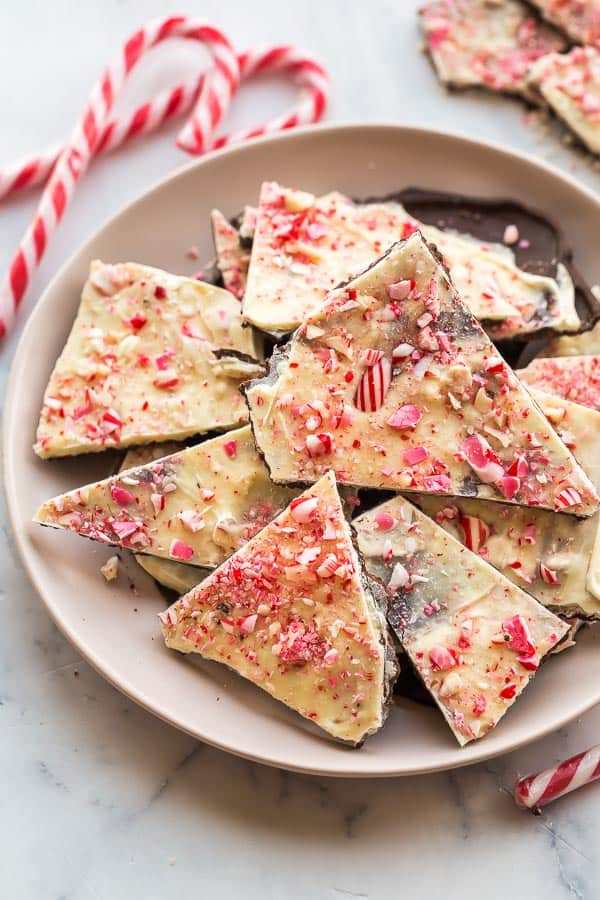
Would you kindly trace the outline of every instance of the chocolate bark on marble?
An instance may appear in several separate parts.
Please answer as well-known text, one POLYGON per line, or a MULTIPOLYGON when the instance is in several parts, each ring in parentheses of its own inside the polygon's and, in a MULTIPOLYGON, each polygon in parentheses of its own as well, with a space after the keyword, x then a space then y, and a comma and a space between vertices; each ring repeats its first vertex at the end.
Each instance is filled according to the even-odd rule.
POLYGON ((356 552, 332 473, 328 473, 306 492, 292 501, 291 505, 197 587, 159 616, 168 647, 223 663, 337 738, 357 745, 383 725, 395 667, 394 655, 389 646, 384 612, 377 605, 383 594, 380 585, 369 585, 356 552))
POLYGON ((240 245, 240 231, 227 220, 219 210, 215 209, 211 213, 211 224, 215 249, 217 256, 216 264, 221 274, 225 288, 241 301, 244 295, 250 256, 249 251, 240 245))
POLYGON ((577 47, 565 54, 553 53, 543 58, 533 66, 530 75, 530 84, 548 104, 552 110, 574 133, 591 152, 596 154, 600 153, 600 51, 593 46, 577 47))
POLYGON ((574 41, 578 43, 589 44, 597 42, 600 38, 600 0, 528 0, 538 10, 547 21, 561 29, 574 41))
POLYGON ((574 302, 574 288, 567 269, 560 264, 556 277, 522 270, 516 265, 512 248, 421 223, 407 212, 402 205, 389 199, 358 204, 336 193, 320 198, 267 182, 262 189, 250 267, 250 283, 244 299, 244 311, 249 320, 265 330, 281 333, 298 324, 319 305, 325 292, 379 257, 392 243, 419 230, 438 247, 464 301, 476 316, 503 337, 529 334, 547 327, 565 331, 577 329, 580 325, 574 302))
POLYGON ((425 4, 420 10, 421 23, 426 40, 427 49, 441 82, 453 88, 482 87, 499 92, 517 94, 531 100, 533 95, 526 79, 532 63, 545 54, 565 49, 566 42, 563 36, 538 18, 527 5, 519 0, 504 0, 497 2, 486 0, 438 0, 425 4))
MULTIPOLYGON (((594 619, 600 619, 600 512, 588 519, 576 520, 541 509, 516 509, 484 501, 461 498, 439 498, 422 496, 416 500, 424 512, 473 552, 477 553, 546 606, 563 615, 594 619)), ((531 389, 532 396, 596 486, 600 489, 600 412, 531 389)))
POLYGON ((482 737, 496 726, 530 681, 544 656, 557 645, 568 630, 567 625, 475 554, 468 550, 405 499, 399 496, 360 516, 353 522, 360 552, 368 572, 386 585, 390 598, 388 621, 461 745, 482 737))
POLYGON ((74 531, 82 536, 142 553, 193 565, 213 567, 219 564, 260 529, 283 508, 297 492, 271 483, 266 467, 256 450, 250 428, 246 426, 158 460, 123 471, 113 477, 83 487, 47 501, 36 514, 35 520, 41 524, 74 531))
POLYGON ((600 355, 590 355, 588 356, 571 356, 544 358, 536 358, 524 369, 517 370, 517 375, 522 382, 529 386, 590 408, 600 410, 600 355))
POLYGON ((274 356, 268 378, 251 382, 246 391, 255 438, 276 483, 313 482, 332 467, 340 482, 372 488, 477 497, 559 510, 578 515, 592 515, 599 501, 592 484, 458 296, 437 256, 418 233, 392 247, 376 264, 343 287, 331 292, 317 312, 309 316, 282 352, 274 356))
POLYGON ((208 284, 133 263, 109 265, 96 261, 92 265, 72 330, 46 387, 35 449, 42 458, 101 451, 109 447, 177 439, 212 430, 224 430, 247 422, 247 411, 238 384, 260 370, 255 358, 262 354, 262 342, 242 321, 239 302, 228 292, 208 284))

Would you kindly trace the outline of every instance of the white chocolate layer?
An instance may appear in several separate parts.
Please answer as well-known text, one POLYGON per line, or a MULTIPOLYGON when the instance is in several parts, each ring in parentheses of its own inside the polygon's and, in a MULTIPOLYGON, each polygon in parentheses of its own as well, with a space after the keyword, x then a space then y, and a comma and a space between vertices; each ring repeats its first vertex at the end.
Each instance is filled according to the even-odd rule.
POLYGON ((44 397, 35 450, 42 457, 61 456, 100 451, 110 447, 178 439, 212 430, 224 430, 247 422, 246 408, 238 387, 258 366, 237 358, 236 352, 255 358, 262 353, 262 342, 242 322, 239 302, 228 292, 207 284, 134 263, 106 265, 97 261, 93 264, 69 338, 52 374, 44 397))
POLYGON ((185 653, 195 652, 226 665, 337 738, 357 744, 383 725, 389 678, 387 655, 387 628, 384 617, 366 584, 331 472, 301 496, 202 583, 160 616, 167 646, 185 653))
POLYGON ((547 21, 560 28, 574 41, 578 43, 589 44, 597 42, 600 38, 600 0, 529 0, 538 9, 547 21))
POLYGON ((447 533, 402 497, 397 497, 358 517, 353 523, 358 539, 358 546, 368 572, 387 585, 390 596, 388 619, 399 640, 461 745, 482 737, 496 725, 530 681, 544 655, 554 647, 568 630, 568 626, 447 533))
POLYGON ((594 487, 455 292, 442 266, 418 233, 392 248, 381 260, 344 287, 332 292, 318 311, 307 318, 280 356, 274 358, 271 375, 246 389, 255 438, 276 482, 311 482, 332 467, 339 482, 393 490, 462 495, 550 508, 578 515, 592 515, 599 503, 594 487))

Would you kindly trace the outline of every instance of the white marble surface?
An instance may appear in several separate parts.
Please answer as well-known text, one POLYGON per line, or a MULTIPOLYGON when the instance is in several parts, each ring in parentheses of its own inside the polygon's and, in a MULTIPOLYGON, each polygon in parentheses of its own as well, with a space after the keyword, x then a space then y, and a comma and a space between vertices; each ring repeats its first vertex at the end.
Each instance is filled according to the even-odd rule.
MULTIPOLYGON (((2 624, 0 631, 0 765, 2 770, 0 896, 9 900, 175 899, 187 893, 224 898, 381 898, 400 895, 453 898, 600 898, 598 847, 600 783, 558 803, 538 819, 517 811, 507 793, 517 773, 547 764, 600 740, 600 709, 549 738, 500 760, 444 775, 374 782, 338 781, 292 775, 247 763, 200 745, 137 708, 88 668, 52 625, 22 570, 4 517, 0 537, 2 624)), ((600 177, 587 161, 523 121, 523 108, 512 102, 478 95, 446 97, 416 49, 415 0, 302 0, 295 4, 207 0, 187 8, 224 27, 240 47, 265 40, 301 42, 325 60, 334 78, 329 120, 396 121, 433 125, 499 141, 556 163, 599 190, 600 177)), ((0 14, 0 163, 62 136, 69 129, 96 74, 125 35, 150 16, 182 9, 174 0, 53 0, 2 0, 0 14)), ((106 218, 154 180, 185 160, 173 146, 171 130, 97 164, 85 179, 29 295, 29 305, 66 256, 106 218)), ((0 259, 4 266, 34 205, 33 194, 1 206, 0 259)), ((247 90, 236 121, 248 123, 289 96, 286 88, 265 86, 247 90)), ((186 49, 175 59, 163 53, 163 64, 174 73, 194 60, 197 51, 186 49)), ((146 66, 136 86, 161 76, 155 64, 146 66)), ((11 339, 2 351, 3 379, 15 345, 11 339)))

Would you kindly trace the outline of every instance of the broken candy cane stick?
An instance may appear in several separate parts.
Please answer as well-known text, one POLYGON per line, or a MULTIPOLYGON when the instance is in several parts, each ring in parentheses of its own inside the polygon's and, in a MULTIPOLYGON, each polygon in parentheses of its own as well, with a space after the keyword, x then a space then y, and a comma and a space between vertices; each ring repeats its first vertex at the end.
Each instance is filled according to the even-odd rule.
POLYGON ((117 145, 135 134, 148 131, 182 110, 186 103, 194 110, 177 139, 178 147, 194 154, 273 131, 318 121, 324 112, 328 89, 328 80, 324 69, 308 55, 288 46, 268 47, 237 55, 227 37, 217 29, 194 18, 171 17, 153 21, 131 36, 116 59, 109 65, 96 85, 82 116, 66 146, 60 152, 54 164, 55 152, 50 151, 7 172, 0 173, 0 197, 43 179, 42 173, 52 172, 35 215, 0 286, 0 338, 4 336, 13 324, 18 307, 27 289, 32 274, 40 263, 49 239, 62 217, 78 181, 95 155, 117 145), (125 125, 112 121, 110 115, 116 99, 136 64, 145 53, 164 40, 175 37, 195 40, 204 45, 211 55, 212 65, 194 87, 180 86, 139 108, 125 125), (263 125, 216 139, 215 133, 243 79, 268 71, 287 71, 293 75, 302 88, 301 98, 291 111, 263 125))
POLYGON ((592 782, 600 778, 600 744, 540 773, 529 775, 518 780, 515 787, 514 797, 518 806, 535 812, 550 802, 584 785, 592 782))

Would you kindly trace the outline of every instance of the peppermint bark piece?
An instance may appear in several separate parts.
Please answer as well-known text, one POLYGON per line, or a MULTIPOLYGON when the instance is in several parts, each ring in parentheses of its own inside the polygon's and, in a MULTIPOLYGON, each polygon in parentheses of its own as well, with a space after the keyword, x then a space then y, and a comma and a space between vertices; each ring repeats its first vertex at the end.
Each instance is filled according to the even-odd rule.
POLYGON ((281 354, 274 356, 269 377, 252 382, 246 391, 256 441, 275 482, 313 482, 331 467, 340 482, 374 488, 478 497, 564 511, 578 515, 592 515, 599 501, 594 487, 453 289, 447 273, 419 233, 393 246, 381 260, 345 286, 330 293, 319 310, 308 318, 281 354))
POLYGON ((590 408, 600 410, 600 355, 572 356, 533 359, 526 368, 517 370, 517 374, 521 381, 529 386, 590 408))
POLYGON ((529 0, 540 12, 547 21, 561 29, 574 41, 578 43, 589 44, 597 42, 600 38, 600 0, 529 0))
POLYGON ((256 450, 250 428, 246 426, 161 459, 121 472, 115 476, 61 495, 46 502, 36 514, 35 520, 41 524, 74 531, 83 536, 145 554, 199 566, 215 567, 253 535, 284 507, 297 492, 270 483, 267 470, 256 450))
POLYGON ((134 263, 111 265, 93 261, 89 279, 84 287, 80 307, 66 344, 47 386, 37 434, 36 453, 43 458, 101 451, 110 447, 178 439, 212 430, 224 430, 247 422, 247 411, 238 389, 241 382, 260 369, 255 359, 262 354, 262 343, 242 321, 239 304, 229 292, 207 284, 134 263))
POLYGON ((376 259, 394 242, 418 230, 441 251, 458 291, 475 316, 502 338, 531 333, 547 327, 565 331, 579 328, 580 321, 575 309, 573 284, 565 267, 560 265, 557 279, 522 271, 515 263, 514 255, 510 248, 420 223, 399 204, 390 200, 368 203, 354 203, 336 192, 320 198, 267 182, 262 188, 250 268, 250 282, 245 295, 243 307, 247 318, 263 330, 284 333, 297 325, 321 303, 325 292, 376 259))
POLYGON ((159 616, 167 646, 185 653, 198 653, 207 659, 222 662, 335 737, 356 745, 382 726, 396 666, 389 646, 385 618, 377 603, 383 592, 378 585, 369 586, 364 576, 332 474, 328 473, 197 587, 159 616))
POLYGON ((468 550, 405 499, 396 497, 354 520, 359 549, 368 572, 386 583, 390 599, 388 621, 461 745, 482 737, 495 727, 530 681, 544 656, 555 647, 568 630, 568 626, 476 555, 468 550))
POLYGON ((542 59, 531 69, 530 80, 531 87, 536 89, 553 111, 578 137, 591 152, 596 154, 600 153, 600 51, 593 46, 575 48, 567 54, 552 53, 542 59))
POLYGON ((249 251, 240 245, 240 231, 233 226, 219 210, 215 209, 211 213, 211 223, 215 248, 217 256, 217 267, 221 274, 225 288, 241 301, 244 295, 250 256, 249 251))
POLYGON ((521 95, 530 101, 533 96, 526 79, 532 63, 545 54, 565 49, 566 43, 562 35, 538 19, 527 5, 519 0, 504 0, 497 2, 486 0, 439 0, 425 4, 420 11, 421 23, 426 40, 427 48, 441 82, 454 88, 483 87, 491 90, 521 95))
MULTIPOLYGON (((469 549, 478 554, 546 606, 563 615, 595 619, 600 619, 600 512, 585 520, 575 520, 544 510, 510 508, 478 500, 452 498, 446 499, 422 496, 417 501, 421 509, 469 549)), ((531 389, 531 394, 596 486, 600 489, 600 412, 531 389)))
POLYGON ((587 355, 600 355, 600 321, 590 330, 573 335, 567 335, 556 337, 545 347, 544 346, 544 357, 582 356, 587 355))

